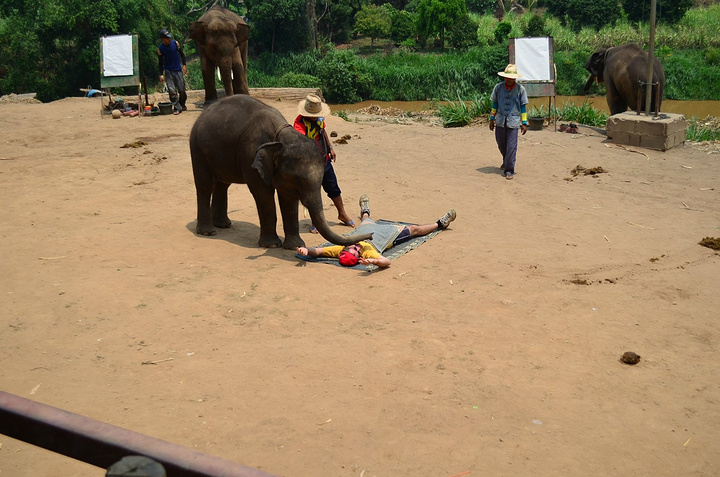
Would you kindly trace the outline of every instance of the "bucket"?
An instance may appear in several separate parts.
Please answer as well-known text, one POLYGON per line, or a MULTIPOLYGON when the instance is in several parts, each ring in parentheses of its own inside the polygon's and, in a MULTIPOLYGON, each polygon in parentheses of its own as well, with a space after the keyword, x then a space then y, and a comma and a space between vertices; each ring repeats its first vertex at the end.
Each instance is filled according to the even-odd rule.
POLYGON ((159 102, 158 105, 160 110, 160 114, 166 115, 171 114, 172 114, 173 107, 171 102, 159 102))
POLYGON ((529 119, 528 117, 529 123, 529 129, 535 131, 539 131, 543 129, 544 123, 544 118, 542 117, 530 117, 529 119))

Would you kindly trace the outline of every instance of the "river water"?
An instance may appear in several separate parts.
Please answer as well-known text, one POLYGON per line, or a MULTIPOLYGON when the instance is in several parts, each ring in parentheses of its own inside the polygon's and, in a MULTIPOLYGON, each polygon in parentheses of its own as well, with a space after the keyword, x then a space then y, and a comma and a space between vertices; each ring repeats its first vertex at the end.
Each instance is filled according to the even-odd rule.
MULTIPOLYGON (((682 114, 687 118, 694 116, 703 119, 709 116, 720 117, 720 101, 687 101, 663 100, 660 112, 682 114)), ((330 105, 333 112, 342 111, 356 111, 372 105, 376 105, 382 108, 395 108, 405 111, 417 112, 431 109, 431 103, 427 101, 378 101, 370 100, 358 103, 330 105)), ((581 106, 585 101, 596 109, 609 113, 605 96, 588 97, 582 96, 557 96, 555 100, 558 108, 568 105, 581 106)), ((549 98, 530 98, 529 108, 543 106, 547 112, 549 98)), ((437 102, 442 105, 447 102, 437 102)))

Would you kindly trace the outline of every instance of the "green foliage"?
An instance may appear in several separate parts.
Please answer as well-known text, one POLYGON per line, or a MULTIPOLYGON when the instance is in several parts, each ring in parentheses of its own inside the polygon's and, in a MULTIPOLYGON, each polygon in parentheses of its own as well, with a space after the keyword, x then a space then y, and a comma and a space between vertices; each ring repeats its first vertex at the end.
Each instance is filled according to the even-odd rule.
POLYGON ((512 29, 511 23, 507 21, 501 21, 496 27, 493 34, 496 43, 502 43, 506 41, 512 29))
POLYGON ((466 6, 468 10, 475 13, 482 14, 491 13, 497 3, 497 0, 466 0, 466 6))
POLYGON ((706 63, 702 51, 694 50, 686 50, 662 59, 666 79, 665 98, 689 98, 709 100, 720 100, 720 91, 717 87, 711 86, 720 84, 720 68, 706 63))
POLYGON ((351 50, 335 50, 330 52, 321 60, 318 70, 318 75, 323 85, 323 91, 328 101, 340 103, 352 103, 357 102, 369 96, 372 79, 365 70, 364 65, 356 55, 351 50))
POLYGON ((0 7, 0 55, 5 66, 0 68, 0 94, 36 92, 41 101, 55 100, 62 97, 80 95, 79 89, 89 86, 100 87, 100 55, 99 38, 104 35, 125 34, 137 34, 139 38, 140 70, 152 79, 157 77, 157 57, 156 51, 158 25, 169 26, 171 18, 165 0, 150 0, 146 2, 127 0, 116 2, 109 0, 26 0, 14 6, 6 1, 0 7))
POLYGON ((546 0, 548 12, 557 17, 562 18, 567 20, 567 24, 577 31, 584 26, 592 27, 597 30, 606 25, 611 25, 620 18, 620 9, 618 4, 618 0, 546 0))
POLYGON ((373 46, 375 38, 388 38, 391 28, 391 16, 388 9, 373 5, 364 5, 360 11, 355 14, 355 31, 360 34, 371 38, 371 46, 373 46))
POLYGON ((305 2, 304 0, 243 0, 247 10, 251 28, 249 46, 255 54, 259 54, 265 51, 276 52, 285 52, 300 51, 310 46, 310 40, 305 2))
POLYGON ((481 49, 472 48, 464 52, 453 52, 440 55, 430 54, 415 54, 399 52, 389 55, 375 55, 365 59, 366 69, 373 79, 370 98, 380 100, 398 100, 415 101, 438 100, 451 97, 471 97, 490 91, 498 81, 497 71, 504 69, 507 63, 507 46, 498 45, 481 49))
POLYGON ((497 26, 498 22, 493 15, 483 15, 477 19, 478 28, 477 29, 477 44, 480 46, 486 46, 494 43, 494 32, 497 26))
POLYGON ((699 142, 702 141, 720 141, 720 130, 709 125, 713 121, 701 121, 695 115, 694 117, 689 118, 686 129, 686 140, 699 142))
POLYGON ((345 121, 349 121, 349 118, 346 111, 342 110, 340 110, 333 113, 333 115, 335 115, 339 117, 345 121))
MULTIPOLYGON (((693 8, 694 0, 656 0, 656 22, 671 25, 677 23, 692 6, 693 8)), ((627 15, 628 21, 649 23, 651 11, 651 0, 621 0, 622 7, 627 15)))
POLYGON ((463 15, 448 29, 447 36, 447 40, 451 47, 460 50, 467 49, 468 47, 477 43, 477 24, 472 21, 469 15, 463 15))
POLYGON ((545 25, 545 17, 541 15, 537 14, 533 14, 528 22, 524 32, 526 37, 539 37, 546 36, 545 25))
POLYGON ((582 94, 583 87, 589 77, 589 73, 584 67, 584 65, 591 55, 594 50, 585 47, 576 49, 571 51, 555 51, 555 64, 557 72, 556 93, 559 95, 577 95, 582 94))
POLYGON ((441 118, 443 126, 447 128, 454 127, 461 127, 469 124, 475 119, 489 114, 492 106, 492 102, 489 95, 481 95, 476 97, 470 101, 463 101, 458 94, 458 101, 448 101, 447 104, 441 105, 438 109, 438 113, 441 118))
POLYGON ((279 87, 292 88, 321 88, 321 80, 316 76, 289 72, 280 77, 279 82, 279 87))
POLYGON ((465 0, 418 0, 417 7, 417 30, 420 44, 424 47, 428 39, 437 38, 440 40, 441 48, 444 48, 445 37, 447 30, 451 28, 460 18, 467 15, 467 9, 465 4, 465 0))
POLYGON ((409 39, 414 39, 415 35, 415 18, 413 14, 404 10, 400 11, 392 8, 390 11, 391 24, 390 33, 390 39, 392 39, 395 44, 401 44, 409 39))
POLYGON ((720 66, 720 48, 714 47, 710 47, 705 50, 704 55, 705 60, 708 65, 716 66, 720 66))
POLYGON ((557 116, 559 120, 567 122, 572 122, 589 126, 605 126, 607 122, 608 114, 603 111, 594 108, 586 102, 579 106, 571 105, 563 105, 555 110, 557 116))

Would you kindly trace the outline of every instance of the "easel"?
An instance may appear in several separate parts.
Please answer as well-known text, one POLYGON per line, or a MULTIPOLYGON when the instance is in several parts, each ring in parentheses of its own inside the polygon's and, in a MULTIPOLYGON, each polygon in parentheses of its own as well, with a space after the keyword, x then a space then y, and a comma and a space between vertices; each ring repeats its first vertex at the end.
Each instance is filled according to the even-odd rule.
POLYGON ((105 90, 111 103, 112 100, 109 88, 114 87, 133 86, 138 85, 138 114, 143 115, 144 111, 141 94, 140 68, 138 48, 138 35, 131 35, 132 74, 126 75, 106 74, 113 65, 109 63, 114 60, 105 58, 104 40, 125 37, 129 35, 117 35, 113 37, 104 36, 100 38, 100 62, 101 84, 101 92, 99 96, 101 104, 100 113, 102 118, 104 107, 104 102, 103 98, 105 90))
POLYGON ((552 37, 527 37, 523 38, 509 38, 509 62, 515 64, 522 77, 517 80, 526 90, 528 97, 548 97, 548 115, 552 114, 555 131, 557 131, 556 76, 556 70, 554 60, 554 42, 552 37))

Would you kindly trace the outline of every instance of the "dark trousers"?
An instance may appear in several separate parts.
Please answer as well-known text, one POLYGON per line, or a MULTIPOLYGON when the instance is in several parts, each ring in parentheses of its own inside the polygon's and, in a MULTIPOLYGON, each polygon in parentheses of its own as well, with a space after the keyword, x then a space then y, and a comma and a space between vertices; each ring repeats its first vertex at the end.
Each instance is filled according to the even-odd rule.
POLYGON ((495 125, 495 136, 498 148, 503 157, 503 168, 506 174, 507 172, 515 173, 515 167, 518 139, 518 133, 519 129, 514 129, 495 125))

